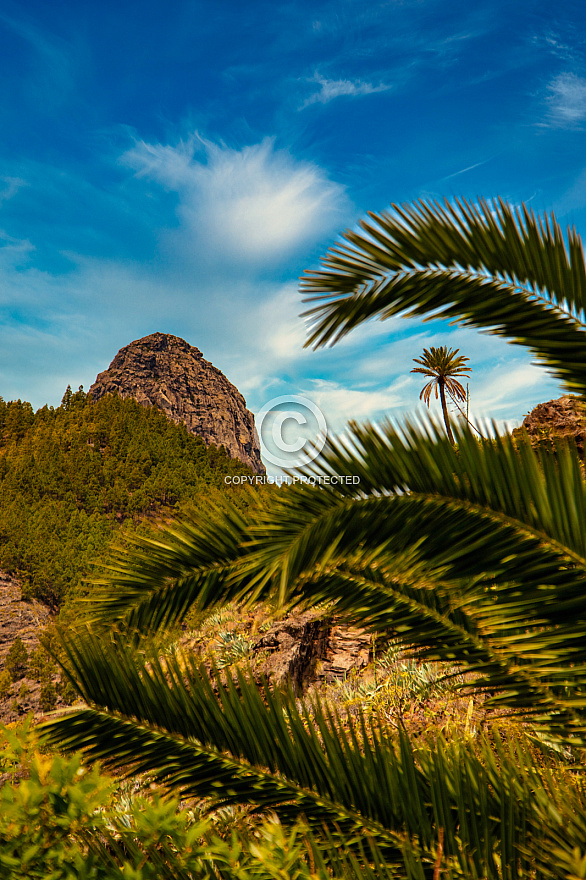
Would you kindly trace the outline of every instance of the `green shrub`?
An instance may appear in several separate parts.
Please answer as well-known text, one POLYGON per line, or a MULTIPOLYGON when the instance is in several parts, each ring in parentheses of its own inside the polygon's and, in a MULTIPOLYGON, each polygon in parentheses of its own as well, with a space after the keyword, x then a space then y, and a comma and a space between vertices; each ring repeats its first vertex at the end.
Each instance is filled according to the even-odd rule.
POLYGON ((57 702, 57 690, 55 684, 51 681, 47 681, 42 686, 40 692, 40 706, 42 711, 46 712, 54 710, 57 702))
POLYGON ((67 705, 71 705, 78 697, 78 693, 68 679, 61 675, 61 676, 56 686, 57 692, 63 702, 67 705))
POLYGON ((111 782, 100 777, 97 770, 87 771, 81 767, 78 757, 69 758, 41 755, 29 722, 19 731, 0 730, 0 768, 4 774, 25 775, 17 784, 6 782, 0 790, 0 877, 23 880, 108 880, 116 875, 96 864, 97 860, 79 840, 85 829, 99 829, 106 824, 99 811, 106 806, 112 787, 111 782))
POLYGON ((330 875, 319 864, 319 853, 311 854, 315 869, 310 868, 303 836, 298 828, 286 832, 273 822, 255 823, 255 827, 233 827, 223 840, 220 821, 202 817, 196 811, 179 810, 177 801, 156 796, 119 796, 118 787, 96 767, 88 771, 82 764, 78 755, 65 758, 51 753, 42 753, 30 719, 13 731, 0 727, 0 774, 9 780, 0 787, 0 877, 18 880, 160 880, 167 878, 198 878, 202 880, 248 880, 253 877, 259 880, 326 880, 330 875))
POLYGON ((28 652, 21 638, 17 637, 8 652, 5 663, 5 668, 11 676, 13 683, 22 678, 26 674, 28 667, 28 652))
POLYGON ((40 645, 29 653, 28 674, 30 678, 40 682, 52 677, 56 673, 56 668, 45 649, 40 645))
POLYGON ((10 692, 12 684, 12 677, 8 671, 9 670, 4 670, 0 675, 0 700, 6 698, 10 692))

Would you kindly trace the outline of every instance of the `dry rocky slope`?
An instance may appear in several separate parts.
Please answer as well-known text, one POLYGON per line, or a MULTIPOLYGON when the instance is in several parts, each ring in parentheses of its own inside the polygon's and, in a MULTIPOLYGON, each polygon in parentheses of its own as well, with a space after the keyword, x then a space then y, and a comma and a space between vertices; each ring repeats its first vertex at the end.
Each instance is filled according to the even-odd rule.
POLYGON ((580 398, 572 396, 564 396, 538 405, 525 417, 521 426, 513 432, 514 436, 518 436, 523 433, 527 434, 535 447, 551 448, 551 442, 555 440, 566 440, 574 442, 580 456, 584 461, 584 455, 586 436, 586 401, 580 398))
POLYGON ((246 407, 245 399, 235 386, 231 384, 221 371, 204 359, 201 352, 179 337, 157 332, 129 344, 119 351, 107 370, 99 374, 88 393, 96 400, 107 394, 117 394, 124 398, 130 397, 145 405, 154 405, 175 422, 185 424, 190 432, 203 438, 206 443, 224 447, 230 456, 239 459, 256 473, 265 474, 265 468, 261 460, 259 443, 252 414, 246 407))
MULTIPOLYGON (((341 625, 337 621, 324 618, 314 611, 290 613, 250 641, 250 652, 245 659, 245 664, 251 663, 259 681, 266 677, 272 684, 279 686, 291 685, 298 694, 302 694, 311 686, 341 681, 358 674, 365 669, 372 658, 372 638, 365 630, 341 625)), ((46 626, 53 622, 47 607, 35 601, 23 602, 19 582, 0 571, 0 675, 5 668, 6 655, 17 637, 21 638, 29 654, 39 646, 39 637, 46 626)), ((44 715, 41 699, 41 683, 26 673, 0 694, 0 723, 11 723, 30 712, 37 717, 44 715)), ((194 647, 193 638, 188 637, 181 642, 181 647, 189 653, 194 647)), ((65 700, 58 691, 56 698, 56 709, 65 708, 65 700)), ((59 676, 56 668, 51 680, 59 687, 59 676)), ((242 626, 247 624, 243 617, 242 626)))
MULTIPOLYGON (((0 676, 4 670, 7 654, 18 636, 29 654, 39 647, 39 637, 48 625, 52 623, 52 616, 47 607, 35 600, 22 601, 21 586, 17 580, 0 571, 0 676)), ((4 692, 0 691, 0 723, 11 723, 28 713, 32 712, 38 717, 44 714, 41 708, 41 683, 25 675, 7 688, 4 692)), ((56 707, 64 707, 64 701, 56 694, 56 707)), ((59 677, 55 668, 55 674, 50 677, 55 685, 58 681, 59 677)))
POLYGON ((0 668, 3 668, 7 653, 16 638, 20 637, 29 652, 37 647, 39 634, 50 621, 51 617, 49 610, 45 605, 35 600, 24 602, 21 597, 21 587, 17 580, 0 571, 0 668))

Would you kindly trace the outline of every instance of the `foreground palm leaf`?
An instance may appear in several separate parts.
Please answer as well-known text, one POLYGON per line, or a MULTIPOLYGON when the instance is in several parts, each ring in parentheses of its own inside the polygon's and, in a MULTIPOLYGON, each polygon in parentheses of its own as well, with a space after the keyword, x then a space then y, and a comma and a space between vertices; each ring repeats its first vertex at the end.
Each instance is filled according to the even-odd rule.
POLYGON ((212 508, 201 514, 196 513, 193 521, 184 521, 162 529, 156 536, 135 538, 130 552, 126 548, 112 553, 110 563, 104 570, 102 579, 94 582, 94 590, 87 604, 87 620, 97 626, 111 627, 122 623, 125 632, 147 633, 177 626, 192 609, 208 610, 221 604, 241 598, 248 590, 237 575, 250 523, 250 516, 245 518, 240 510, 227 503, 221 508, 212 508))
POLYGON ((553 214, 538 219, 527 208, 515 209, 501 201, 473 206, 464 201, 443 204, 420 202, 410 206, 394 207, 391 213, 370 214, 370 222, 362 221, 361 232, 345 231, 342 243, 328 251, 319 270, 305 272, 301 287, 312 307, 305 313, 311 321, 311 333, 307 344, 316 347, 335 342, 372 316, 384 319, 394 315, 444 317, 503 336, 514 343, 526 346, 569 387, 581 392, 586 389, 586 364, 583 355, 586 338, 583 314, 586 303, 586 271, 581 240, 574 230, 569 230, 566 242, 553 214))
POLYGON ((362 495, 355 498, 350 488, 294 490, 272 506, 271 517, 254 528, 255 553, 248 553, 242 566, 254 584, 270 571, 273 582, 285 582, 304 602, 334 601, 336 610, 377 631, 393 631, 429 659, 456 661, 475 673, 475 686, 491 693, 494 703, 528 716, 548 733, 584 742, 586 730, 586 486, 575 451, 560 446, 556 456, 536 454, 528 445, 518 448, 508 437, 479 443, 467 429, 457 431, 457 451, 431 425, 426 432, 408 427, 400 433, 388 425, 383 431, 354 427, 351 437, 354 446, 332 443, 314 471, 322 476, 351 473, 360 476, 362 495))
POLYGON ((339 719, 316 704, 299 708, 293 695, 263 690, 240 674, 237 683, 212 679, 192 661, 178 658, 148 663, 129 650, 86 639, 66 641, 68 667, 88 706, 43 725, 49 740, 66 748, 82 749, 111 768, 146 773, 183 796, 210 797, 213 806, 246 803, 274 811, 285 825, 305 819, 326 855, 342 844, 348 852, 378 854, 385 868, 419 880, 433 876, 439 853, 445 876, 492 877, 548 876, 533 873, 534 854, 546 827, 560 835, 563 827, 557 801, 550 791, 551 781, 531 769, 528 753, 519 748, 511 753, 497 743, 496 751, 485 744, 478 756, 471 743, 436 743, 434 747, 413 748, 404 734, 393 742, 381 722, 363 717, 339 719), (437 828, 442 828, 440 849, 437 828))
MULTIPOLYGON (((361 484, 290 487, 243 515, 229 507, 215 515, 161 530, 155 538, 138 540, 132 553, 116 558, 92 607, 94 632, 114 631, 112 646, 89 634, 65 640, 65 668, 89 707, 44 725, 52 741, 106 761, 111 766, 142 771, 185 795, 209 796, 214 804, 245 803, 276 812, 285 824, 305 819, 331 865, 338 847, 350 853, 359 869, 363 861, 401 877, 583 877, 584 797, 553 772, 533 770, 527 752, 491 748, 485 741, 413 747, 403 733, 391 740, 382 723, 339 718, 318 706, 300 709, 292 698, 259 688, 241 675, 237 683, 212 681, 191 662, 145 660, 123 646, 123 639, 179 624, 192 606, 204 612, 230 601, 274 600, 283 605, 320 605, 376 632, 393 632, 419 657, 448 661, 469 672, 467 687, 489 694, 497 708, 520 715, 540 735, 582 746, 586 743, 586 484, 576 451, 561 445, 548 456, 503 436, 479 443, 466 428, 456 429, 456 448, 433 425, 406 425, 401 431, 388 424, 379 429, 353 426, 346 441, 331 441, 308 474, 358 477, 361 484)), ((369 318, 404 314, 451 317, 526 345, 570 387, 586 393, 585 329, 586 273, 580 240, 572 231, 566 243, 553 217, 543 220, 501 204, 416 205, 374 218, 327 255, 322 271, 308 273, 303 286, 313 303, 313 344, 333 342, 369 318)))
POLYGON ((466 685, 491 694, 494 705, 525 715, 546 734, 582 742, 586 737, 586 486, 577 457, 569 448, 558 448, 556 456, 540 454, 505 437, 479 443, 465 428, 457 431, 457 449, 433 426, 396 429, 389 425, 380 430, 355 427, 347 444, 330 442, 314 472, 322 476, 352 474, 360 477, 360 496, 351 486, 303 487, 280 493, 267 508, 257 510, 247 524, 228 510, 214 521, 180 525, 161 532, 159 539, 139 541, 133 554, 120 558, 111 573, 111 584, 94 607, 99 620, 109 626, 138 625, 145 631, 180 621, 190 606, 208 610, 235 599, 251 601, 274 599, 286 605, 330 603, 330 610, 377 632, 396 632, 421 658, 455 662, 475 675, 466 685), (206 541, 211 528, 218 548, 231 546, 232 559, 225 563, 206 541))

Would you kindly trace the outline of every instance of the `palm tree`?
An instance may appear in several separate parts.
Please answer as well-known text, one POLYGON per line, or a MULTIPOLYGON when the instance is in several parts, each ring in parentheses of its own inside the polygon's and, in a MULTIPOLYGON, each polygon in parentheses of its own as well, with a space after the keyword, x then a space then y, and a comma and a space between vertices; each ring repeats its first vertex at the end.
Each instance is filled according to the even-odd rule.
POLYGON ((466 392, 463 386, 455 377, 471 373, 471 368, 463 366, 470 359, 462 355, 458 356, 459 349, 453 350, 443 346, 436 348, 432 346, 430 350, 424 349, 422 357, 412 359, 421 366, 412 369, 411 372, 423 374, 431 379, 421 391, 420 396, 429 408, 431 394, 434 390, 436 401, 439 394, 446 431, 451 443, 455 443, 449 420, 445 394, 446 390, 454 401, 466 401, 466 392))
MULTIPOLYGON (((466 425, 454 427, 457 449, 433 423, 386 425, 351 427, 348 439, 330 441, 306 473, 316 476, 355 475, 360 484, 295 485, 251 506, 245 515, 230 506, 163 529, 153 538, 137 538, 134 550, 115 557, 93 602, 90 628, 63 635, 64 667, 87 705, 43 725, 48 739, 66 749, 80 749, 113 767, 147 773, 179 794, 211 798, 214 804, 246 803, 275 812, 285 825, 305 821, 311 841, 338 877, 564 878, 583 876, 586 793, 560 773, 555 760, 536 768, 522 737, 507 747, 485 741, 416 743, 403 732, 394 737, 380 718, 342 718, 321 706, 266 687, 262 693, 248 676, 213 680, 189 658, 149 658, 143 637, 181 622, 191 608, 205 613, 232 601, 250 603, 270 599, 286 607, 321 605, 374 632, 395 632, 416 658, 454 663, 466 672, 469 691, 489 695, 492 706, 521 719, 540 743, 581 750, 586 742, 586 481, 575 449, 560 445, 553 456, 495 432, 491 441, 477 440, 466 425)), ((444 316, 524 344, 573 391, 586 394, 585 328, 586 268, 580 240, 572 230, 566 243, 553 216, 541 220, 500 203, 489 206, 419 204, 374 217, 327 254, 320 270, 306 274, 303 287, 312 301, 313 345, 333 342, 367 319, 398 314, 444 316)))

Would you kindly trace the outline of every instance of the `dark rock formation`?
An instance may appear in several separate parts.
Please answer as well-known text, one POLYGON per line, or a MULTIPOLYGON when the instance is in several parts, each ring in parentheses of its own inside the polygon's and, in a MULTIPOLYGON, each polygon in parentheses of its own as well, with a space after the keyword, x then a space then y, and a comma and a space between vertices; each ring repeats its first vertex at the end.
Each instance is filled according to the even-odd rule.
POLYGON ((176 423, 184 423, 190 432, 203 438, 207 444, 223 445, 230 456, 239 459, 257 473, 265 473, 252 413, 247 410, 244 398, 219 370, 203 358, 202 353, 179 337, 162 333, 155 333, 131 343, 120 350, 106 371, 99 374, 88 393, 96 400, 106 394, 117 394, 124 398, 132 398, 144 405, 154 405, 176 423))
POLYGON ((308 682, 314 680, 317 662, 326 656, 327 643, 330 627, 329 622, 310 611, 291 615, 271 627, 254 646, 254 651, 268 649, 270 653, 266 661, 257 670, 275 685, 285 685, 290 683, 296 693, 301 693, 308 682))
POLYGON ((586 402, 579 398, 570 396, 562 396, 560 398, 539 404, 525 417, 521 427, 513 432, 513 436, 517 437, 524 433, 528 435, 533 446, 552 449, 553 441, 558 440, 569 440, 574 442, 581 458, 584 459, 584 446, 586 438, 586 402))
POLYGON ((325 657, 319 668, 319 678, 329 683, 338 680, 343 680, 350 674, 354 674, 365 668, 372 658, 372 634, 368 633, 365 629, 340 625, 333 625, 328 637, 325 657))
POLYGON ((275 685, 291 684, 296 693, 302 693, 309 684, 343 680, 350 674, 358 672, 367 666, 372 656, 372 636, 364 630, 337 624, 330 619, 321 617, 315 611, 289 614, 285 619, 274 624, 254 645, 254 651, 269 650, 269 656, 257 670, 275 685))

